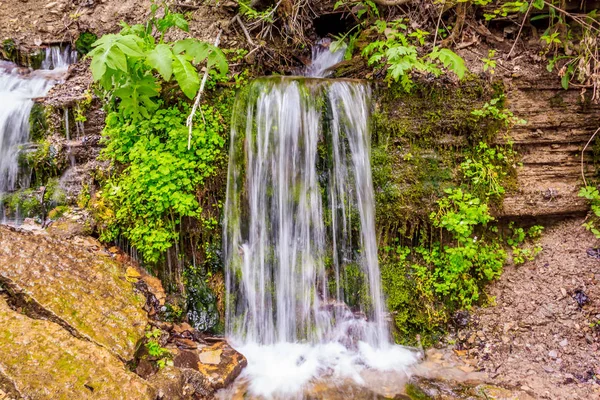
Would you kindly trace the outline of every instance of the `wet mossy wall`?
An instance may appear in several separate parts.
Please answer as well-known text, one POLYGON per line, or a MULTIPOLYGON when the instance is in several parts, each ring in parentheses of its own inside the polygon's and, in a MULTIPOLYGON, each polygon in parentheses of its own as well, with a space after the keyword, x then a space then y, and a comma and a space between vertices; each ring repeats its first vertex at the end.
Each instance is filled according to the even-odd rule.
POLYGON ((420 82, 410 94, 395 86, 380 86, 375 88, 374 95, 375 104, 372 119, 372 170, 376 204, 376 226, 378 237, 380 268, 388 308, 395 323, 393 329, 396 342, 415 345, 419 334, 424 345, 432 345, 443 332, 448 318, 443 302, 433 291, 419 287, 423 282, 415 278, 415 269, 400 251, 400 246, 412 247, 429 243, 438 239, 439 230, 431 228, 429 215, 437 209, 437 201, 443 197, 445 189, 460 186, 462 178, 459 167, 467 155, 473 154, 475 146, 481 142, 492 144, 498 140, 502 127, 499 121, 474 116, 471 112, 503 93, 503 88, 473 76, 457 84, 445 82, 420 82))
POLYGON ((376 203, 376 221, 380 246, 388 243, 390 239, 400 236, 410 238, 418 228, 427 222, 429 213, 434 210, 436 203, 442 196, 446 188, 459 185, 458 166, 480 141, 491 143, 495 141, 501 126, 498 121, 477 118, 470 113, 501 93, 502 89, 476 77, 469 77, 459 84, 451 84, 440 82, 422 82, 410 93, 406 93, 398 86, 380 86, 375 89, 372 119, 372 169, 376 203))

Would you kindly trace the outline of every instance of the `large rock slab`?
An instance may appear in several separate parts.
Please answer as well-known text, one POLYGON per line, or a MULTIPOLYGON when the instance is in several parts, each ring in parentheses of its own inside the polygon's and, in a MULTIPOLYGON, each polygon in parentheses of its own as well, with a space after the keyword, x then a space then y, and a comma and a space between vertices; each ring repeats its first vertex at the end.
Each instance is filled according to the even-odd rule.
POLYGON ((124 268, 100 251, 82 242, 80 246, 42 233, 37 234, 23 232, 0 226, 0 282, 9 292, 15 307, 21 307, 24 313, 52 321, 61 325, 73 335, 90 341, 104 347, 123 360, 132 360, 136 345, 143 336, 148 321, 146 312, 142 308, 146 300, 142 295, 134 292, 132 285, 126 278, 124 268))
POLYGON ((92 398, 100 400, 126 399, 139 400, 156 398, 154 389, 138 376, 126 370, 121 362, 107 350, 86 340, 76 338, 59 325, 50 321, 34 319, 30 318, 11 309, 4 298, 0 295, 0 391, 8 392, 10 396, 27 399, 79 399, 92 398))

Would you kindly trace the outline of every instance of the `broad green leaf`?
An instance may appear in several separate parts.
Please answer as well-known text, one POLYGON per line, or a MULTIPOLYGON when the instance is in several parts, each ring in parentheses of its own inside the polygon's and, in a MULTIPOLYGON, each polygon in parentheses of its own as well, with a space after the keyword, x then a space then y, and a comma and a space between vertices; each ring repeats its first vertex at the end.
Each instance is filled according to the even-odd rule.
POLYGON ((207 60, 207 68, 217 68, 220 74, 223 75, 227 73, 228 69, 227 59, 221 49, 210 44, 194 39, 187 38, 176 42, 173 48, 175 54, 179 54, 184 53, 192 58, 193 58, 194 63, 199 64, 207 60))
POLYGON ((176 41, 173 48, 174 54, 179 54, 184 53, 193 58, 194 62, 197 64, 201 63, 207 59, 209 55, 211 46, 204 42, 194 39, 190 38, 176 41))
POLYGON ((207 66, 209 68, 216 67, 221 75, 225 75, 228 71, 228 63, 226 58, 223 52, 219 48, 213 47, 213 48, 208 57, 207 66))
POLYGON ((156 69, 165 81, 169 81, 171 78, 173 70, 173 55, 171 49, 168 45, 164 44, 158 44, 152 51, 148 53, 146 60, 149 65, 153 68, 156 69))
POLYGON ((464 61, 462 58, 452 51, 444 48, 439 50, 435 49, 430 53, 429 57, 433 59, 439 59, 442 64, 447 68, 454 72, 461 80, 467 71, 464 61))
POLYGON ((106 34, 91 45, 95 48, 88 55, 92 57, 91 68, 94 80, 98 81, 104 76, 108 68, 117 71, 128 72, 127 55, 134 57, 142 57, 143 54, 139 46, 141 39, 134 35, 126 35, 106 34))
POLYGON ((176 80, 184 93, 188 98, 193 99, 199 87, 199 79, 197 71, 190 62, 185 55, 175 53, 173 61, 173 72, 176 80))

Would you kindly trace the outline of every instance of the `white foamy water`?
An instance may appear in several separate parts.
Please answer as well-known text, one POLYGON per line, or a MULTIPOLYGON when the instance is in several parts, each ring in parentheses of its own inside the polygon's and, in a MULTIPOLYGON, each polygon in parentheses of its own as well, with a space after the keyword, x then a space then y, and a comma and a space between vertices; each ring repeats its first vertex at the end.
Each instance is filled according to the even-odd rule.
POLYGON ((379 270, 374 215, 374 198, 370 162, 370 135, 369 130, 370 90, 365 84, 357 82, 308 78, 260 78, 253 82, 245 95, 238 98, 234 110, 223 237, 227 295, 226 332, 231 344, 248 358, 248 365, 240 379, 247 380, 249 395, 270 398, 302 398, 304 390, 316 381, 326 379, 349 379, 361 386, 364 371, 393 371, 401 374, 420 357, 415 350, 391 344, 379 270))
POLYGON ((331 39, 321 39, 312 49, 312 63, 305 70, 303 74, 304 76, 313 77, 318 77, 323 78, 329 76, 332 72, 330 68, 342 61, 343 61, 346 49, 346 45, 341 46, 333 51, 331 51, 331 39))
POLYGON ((332 342, 312 344, 282 342, 271 345, 261 345, 254 343, 248 343, 235 348, 247 357, 248 365, 239 379, 248 381, 248 393, 252 396, 281 399, 300 399, 304 397, 304 393, 311 385, 323 380, 343 382, 349 380, 358 385, 369 385, 363 375, 365 371, 376 370, 382 373, 401 373, 395 379, 406 381, 408 377, 408 368, 420 360, 417 353, 401 346, 389 345, 376 348, 365 342, 359 342, 356 350, 349 349, 339 342, 332 342))

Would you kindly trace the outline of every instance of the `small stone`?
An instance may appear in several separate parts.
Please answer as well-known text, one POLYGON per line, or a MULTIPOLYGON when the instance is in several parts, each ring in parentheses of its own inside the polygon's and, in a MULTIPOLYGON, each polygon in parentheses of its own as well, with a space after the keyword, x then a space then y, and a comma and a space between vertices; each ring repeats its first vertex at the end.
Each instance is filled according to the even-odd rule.
POLYGON ((558 357, 558 353, 555 350, 551 350, 548 354, 552 359, 556 359, 558 357))
POLYGON ((585 336, 586 340, 589 344, 593 343, 594 341, 593 337, 589 334, 586 334, 585 336))
POLYGON ((566 289, 561 287, 560 289, 562 296, 562 297, 566 297, 567 296, 567 292, 566 289))
POLYGON ((562 347, 566 347, 568 345, 568 341, 569 340, 565 339, 563 340, 558 344, 562 347))
POLYGON ((554 371, 552 367, 546 365, 542 367, 544 370, 545 371, 548 373, 552 373, 554 371))

